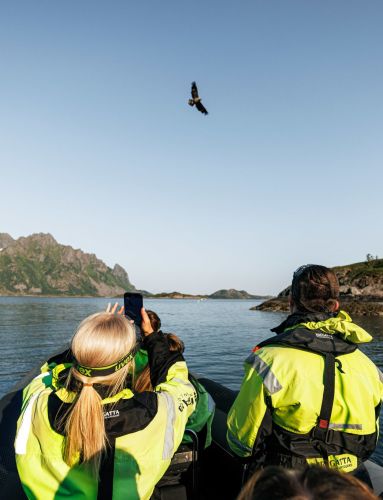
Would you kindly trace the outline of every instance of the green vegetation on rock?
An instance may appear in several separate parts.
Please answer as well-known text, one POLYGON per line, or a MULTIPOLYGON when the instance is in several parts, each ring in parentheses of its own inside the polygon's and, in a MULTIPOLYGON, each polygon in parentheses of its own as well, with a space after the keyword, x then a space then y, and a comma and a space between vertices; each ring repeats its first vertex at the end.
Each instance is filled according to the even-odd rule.
POLYGON ((85 296, 112 296, 120 294, 127 290, 133 290, 136 288, 130 283, 127 273, 122 267, 117 265, 112 269, 94 255, 59 244, 50 234, 36 234, 15 240, 4 234, 0 234, 0 242, 4 245, 0 252, 0 295, 30 295, 85 296))

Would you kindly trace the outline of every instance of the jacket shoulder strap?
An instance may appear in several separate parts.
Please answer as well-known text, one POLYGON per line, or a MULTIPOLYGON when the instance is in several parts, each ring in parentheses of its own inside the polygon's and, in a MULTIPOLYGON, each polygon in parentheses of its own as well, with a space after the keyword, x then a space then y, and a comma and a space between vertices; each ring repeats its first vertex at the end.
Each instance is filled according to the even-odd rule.
POLYGON ((319 416, 316 428, 328 430, 330 421, 334 398, 335 384, 335 360, 334 356, 330 353, 326 353, 325 357, 324 378, 324 389, 321 407, 319 416))

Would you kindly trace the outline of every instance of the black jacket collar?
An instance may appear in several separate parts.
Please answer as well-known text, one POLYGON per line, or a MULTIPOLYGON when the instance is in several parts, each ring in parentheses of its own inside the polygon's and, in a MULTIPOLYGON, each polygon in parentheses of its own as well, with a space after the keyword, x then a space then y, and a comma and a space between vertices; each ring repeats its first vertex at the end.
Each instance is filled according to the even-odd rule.
POLYGON ((332 313, 316 312, 296 312, 289 315, 281 324, 274 328, 270 330, 277 334, 283 333, 286 329, 294 326, 301 323, 312 322, 317 322, 324 321, 332 317, 337 317, 337 312, 332 313))

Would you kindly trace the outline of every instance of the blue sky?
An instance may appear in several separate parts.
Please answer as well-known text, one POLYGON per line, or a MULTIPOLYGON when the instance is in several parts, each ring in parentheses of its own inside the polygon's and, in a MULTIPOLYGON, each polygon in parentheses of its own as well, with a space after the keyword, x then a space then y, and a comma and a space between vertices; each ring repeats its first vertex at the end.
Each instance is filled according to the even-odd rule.
POLYGON ((212 1, 206 2, 162 1, 16 1, 0 3, 0 86, 1 104, 0 127, 0 231, 17 237, 37 232, 51 232, 58 241, 97 255, 112 267, 117 262, 126 268, 135 286, 153 291, 212 292, 221 288, 239 288, 255 293, 276 293, 290 282, 293 269, 306 262, 334 266, 364 260, 366 253, 383 256, 382 138, 383 122, 383 5, 382 1, 326 0, 212 1), (192 80, 196 80, 209 115, 205 117, 187 105, 192 80))

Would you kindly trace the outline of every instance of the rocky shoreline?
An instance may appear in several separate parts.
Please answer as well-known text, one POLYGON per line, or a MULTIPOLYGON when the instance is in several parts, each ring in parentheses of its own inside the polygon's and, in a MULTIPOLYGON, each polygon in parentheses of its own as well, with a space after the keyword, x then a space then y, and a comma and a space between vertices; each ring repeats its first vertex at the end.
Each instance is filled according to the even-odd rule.
MULTIPOLYGON (((341 297, 340 302, 340 308, 346 311, 352 316, 383 316, 383 301, 381 297, 341 297)), ((276 297, 268 300, 259 305, 250 308, 250 310, 254 310, 278 312, 289 312, 289 306, 288 297, 284 296, 285 297, 276 297)))

